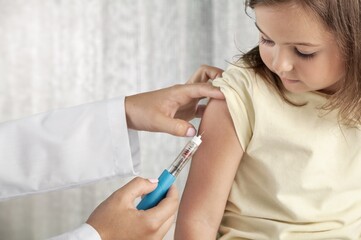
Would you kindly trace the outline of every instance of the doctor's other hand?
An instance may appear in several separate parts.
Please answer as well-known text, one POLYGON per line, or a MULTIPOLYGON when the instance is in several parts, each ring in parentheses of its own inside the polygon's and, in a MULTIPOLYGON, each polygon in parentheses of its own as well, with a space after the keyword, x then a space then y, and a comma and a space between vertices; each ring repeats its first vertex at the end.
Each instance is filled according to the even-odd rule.
POLYGON ((198 105, 199 101, 203 98, 209 98, 224 99, 224 94, 217 88, 213 86, 207 81, 221 76, 223 69, 204 65, 199 68, 185 84, 176 85, 166 88, 154 91, 137 94, 125 97, 125 106, 128 128, 154 132, 165 132, 177 136, 194 136, 196 133, 194 126, 188 122, 195 117, 201 117, 205 109, 205 105, 198 105))
POLYGON ((152 191, 157 187, 157 183, 154 183, 149 180, 137 177, 116 191, 96 208, 87 221, 87 223, 97 230, 102 240, 130 240, 137 239, 148 240, 163 239, 173 223, 176 211, 178 207, 178 194, 174 185, 169 190, 166 197, 155 207, 144 211, 142 210, 137 210, 134 203, 135 199, 152 191))

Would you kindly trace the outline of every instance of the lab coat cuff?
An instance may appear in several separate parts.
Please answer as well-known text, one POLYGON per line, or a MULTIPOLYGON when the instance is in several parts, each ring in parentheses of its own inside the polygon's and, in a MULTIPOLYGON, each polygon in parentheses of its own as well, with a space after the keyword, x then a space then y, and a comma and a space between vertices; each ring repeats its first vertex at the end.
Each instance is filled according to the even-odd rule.
POLYGON ((61 235, 50 238, 49 240, 85 240, 83 239, 90 240, 101 240, 101 238, 98 232, 90 225, 85 223, 76 229, 70 232, 65 233, 61 235))
POLYGON ((111 99, 108 103, 108 114, 112 137, 112 142, 115 155, 114 163, 117 171, 122 177, 127 176, 131 176, 138 175, 140 170, 140 154, 139 137, 137 131, 133 130, 127 128, 126 120, 125 105, 125 97, 119 97, 121 98, 111 99))

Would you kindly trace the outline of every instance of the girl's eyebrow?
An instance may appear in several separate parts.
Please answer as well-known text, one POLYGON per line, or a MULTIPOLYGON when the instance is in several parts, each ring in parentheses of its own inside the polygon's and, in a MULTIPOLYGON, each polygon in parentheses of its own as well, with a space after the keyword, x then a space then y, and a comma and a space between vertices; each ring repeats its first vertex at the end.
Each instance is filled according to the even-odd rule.
MULTIPOLYGON (((306 42, 291 42, 293 43, 289 42, 291 43, 283 43, 286 45, 300 45, 312 47, 317 47, 321 46, 319 44, 315 44, 306 42)), ((260 32, 268 38, 271 39, 266 33, 264 33, 258 25, 256 21, 255 24, 255 25, 260 32)))

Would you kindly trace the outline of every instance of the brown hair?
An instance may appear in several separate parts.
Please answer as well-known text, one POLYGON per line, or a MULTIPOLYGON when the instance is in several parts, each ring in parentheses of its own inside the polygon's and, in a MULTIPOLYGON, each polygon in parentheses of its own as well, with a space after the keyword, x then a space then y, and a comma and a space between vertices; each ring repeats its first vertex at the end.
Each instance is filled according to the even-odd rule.
MULTIPOLYGON (((328 102, 321 108, 330 111, 334 109, 339 109, 339 119, 341 123, 350 126, 358 126, 361 122, 361 0, 245 0, 246 12, 248 7, 253 8, 259 5, 271 5, 289 3, 297 4, 312 12, 326 27, 336 38, 341 51, 345 60, 345 77, 342 81, 342 87, 336 92, 328 97, 328 102)), ((285 101, 291 104, 299 106, 304 105, 293 103, 285 96, 285 90, 279 77, 267 68, 260 57, 259 46, 257 46, 240 57, 244 61, 259 74, 272 86, 285 101)))

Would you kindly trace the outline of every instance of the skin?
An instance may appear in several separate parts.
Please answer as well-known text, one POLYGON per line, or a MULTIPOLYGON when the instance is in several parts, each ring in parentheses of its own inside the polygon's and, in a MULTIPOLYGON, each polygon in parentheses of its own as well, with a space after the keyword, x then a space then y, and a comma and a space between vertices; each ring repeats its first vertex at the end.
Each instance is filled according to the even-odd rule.
POLYGON ((204 239, 216 239, 217 230, 218 230, 230 189, 240 161, 243 155, 243 151, 238 141, 230 114, 225 101, 212 99, 209 103, 207 108, 204 114, 200 128, 200 132, 205 132, 202 136, 202 143, 193 157, 189 174, 178 213, 175 234, 175 239, 180 240, 185 239, 189 240, 204 239))
POLYGON ((255 8, 256 20, 256 24, 260 32, 260 49, 261 57, 266 66, 280 77, 285 88, 289 91, 295 93, 299 93, 311 91, 319 91, 331 94, 335 92, 339 87, 340 80, 345 76, 345 64, 335 38, 314 16, 312 16, 301 7, 294 4, 285 4, 287 5, 265 6, 260 5, 255 8), (284 23, 287 18, 287 24, 284 23))
POLYGON ((111 195, 107 200, 100 204, 90 216, 87 222, 97 230, 102 240, 112 239, 117 240, 136 240, 140 239, 151 240, 157 240, 162 239, 169 229, 173 222, 175 212, 178 205, 178 194, 174 186, 171 187, 167 194, 166 198, 164 199, 155 207, 146 211, 138 211, 134 206, 135 199, 154 190, 156 188, 157 184, 142 178, 137 177, 111 195))
MULTIPOLYGON (((321 91, 327 93, 332 93, 337 90, 341 79, 344 75, 344 64, 339 50, 334 39, 319 22, 298 6, 284 4, 276 6, 255 6, 257 26, 262 30, 260 36, 269 42, 260 41, 260 50, 262 59, 268 68, 280 76, 285 87, 289 92, 298 93, 313 91, 321 91), (299 54, 312 54, 312 56, 303 57, 299 54)), ((185 189, 182 198, 179 209, 175 233, 175 240, 188 239, 216 239, 217 231, 219 227, 232 184, 244 152, 238 140, 230 114, 224 100, 212 100, 208 105, 200 126, 201 132, 205 131, 202 144, 193 158, 185 189)))
POLYGON ((209 98, 224 99, 223 95, 218 88, 213 87, 211 84, 207 83, 209 79, 214 79, 221 76, 223 70, 212 66, 203 65, 193 74, 186 84, 181 85, 177 85, 167 88, 159 90, 126 97, 125 105, 128 127, 137 130, 141 130, 155 132, 165 132, 177 136, 194 136, 196 132, 194 126, 187 122, 195 117, 201 117, 206 106, 197 104, 203 98, 207 97, 209 98))
MULTIPOLYGON (((210 97, 218 99, 225 99, 220 90, 210 85, 207 81, 220 76, 223 70, 214 67, 206 66, 202 66, 189 80, 187 84, 174 86, 156 91, 144 93, 126 97, 125 104, 126 114, 128 127, 138 130, 164 132, 178 136, 186 136, 189 128, 194 130, 190 135, 195 135, 194 127, 188 121, 194 117, 202 115, 204 107, 197 105, 201 98, 210 97)), ((163 239, 172 224, 178 205, 178 195, 176 189, 173 187, 169 190, 167 196, 155 207, 145 211, 141 210, 137 210, 134 204, 135 199, 152 191, 156 188, 157 184, 151 181, 137 177, 114 193, 96 208, 87 221, 99 234, 102 240, 116 240, 125 239, 129 240, 133 239, 156 240, 163 239)))

